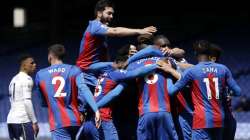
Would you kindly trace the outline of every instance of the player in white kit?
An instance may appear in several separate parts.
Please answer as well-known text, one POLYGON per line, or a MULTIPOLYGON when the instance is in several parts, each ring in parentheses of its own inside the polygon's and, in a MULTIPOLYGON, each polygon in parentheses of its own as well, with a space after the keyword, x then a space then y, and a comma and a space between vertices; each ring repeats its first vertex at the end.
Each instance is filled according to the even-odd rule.
POLYGON ((9 88, 10 100, 11 106, 7 119, 8 128, 9 132, 9 136, 11 140, 34 140, 34 136, 36 136, 38 132, 39 128, 37 124, 37 120, 35 115, 31 98, 32 98, 32 94, 33 82, 32 78, 30 75, 35 72, 36 66, 36 65, 31 55, 25 54, 20 57, 20 69, 18 74, 13 77, 10 83, 9 88))

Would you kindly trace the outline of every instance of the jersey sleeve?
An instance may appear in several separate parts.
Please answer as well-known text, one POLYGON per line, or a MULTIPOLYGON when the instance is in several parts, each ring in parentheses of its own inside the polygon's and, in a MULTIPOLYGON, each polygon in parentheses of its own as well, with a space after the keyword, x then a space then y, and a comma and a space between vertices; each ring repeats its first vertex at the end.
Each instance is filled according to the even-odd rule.
POLYGON ((186 86, 189 82, 193 80, 192 72, 191 69, 189 69, 185 71, 181 77, 181 79, 176 82, 169 90, 169 93, 172 95, 176 93, 186 86))
POLYGON ((117 81, 125 80, 135 78, 141 76, 143 76, 153 71, 157 68, 157 64, 151 64, 153 65, 149 65, 137 68, 136 69, 127 71, 128 70, 118 70, 110 73, 109 76, 110 76, 112 80, 117 81))
POLYGON ((240 96, 241 94, 241 89, 234 79, 230 70, 226 67, 225 66, 226 72, 225 70, 226 74, 226 82, 228 86, 231 90, 233 90, 234 95, 236 96, 240 96))
POLYGON ((174 58, 170 57, 168 57, 168 61, 169 60, 171 64, 174 69, 177 69, 177 62, 174 58))
POLYGON ((135 62, 133 62, 129 64, 127 68, 127 70, 132 70, 136 68, 137 66, 138 68, 138 64, 135 62))
POLYGON ((99 72, 103 73, 109 71, 111 69, 112 69, 113 62, 97 62, 99 63, 95 63, 89 66, 89 70, 92 71, 99 72))
POLYGON ((24 84, 23 82, 23 95, 25 99, 31 99, 32 95, 33 81, 31 77, 28 77, 27 82, 26 80, 24 84))
POLYGON ((129 64, 135 61, 146 57, 153 56, 162 57, 164 56, 162 52, 158 49, 154 48, 154 47, 150 45, 144 49, 141 50, 128 59, 128 64, 129 64))
POLYGON ((35 90, 35 94, 38 95, 39 101, 40 99, 40 104, 45 107, 47 107, 48 106, 46 102, 45 98, 42 93, 40 85, 40 80, 39 73, 36 74, 35 83, 35 88, 36 86, 35 90))
POLYGON ((98 108, 105 106, 105 105, 111 101, 111 100, 119 95, 120 95, 120 94, 125 87, 127 85, 124 83, 120 83, 122 84, 118 84, 114 89, 109 92, 99 101, 97 103, 98 108))
POLYGON ((92 35, 97 36, 101 36, 106 34, 108 29, 108 27, 100 22, 98 21, 94 21, 91 27, 90 32, 92 35))
POLYGON ((78 99, 80 99, 82 103, 83 102, 86 100, 86 101, 90 106, 95 113, 98 110, 97 107, 96 103, 94 99, 93 95, 88 87, 85 82, 83 73, 82 73, 76 76, 76 82, 78 89, 79 93, 78 94, 78 99))

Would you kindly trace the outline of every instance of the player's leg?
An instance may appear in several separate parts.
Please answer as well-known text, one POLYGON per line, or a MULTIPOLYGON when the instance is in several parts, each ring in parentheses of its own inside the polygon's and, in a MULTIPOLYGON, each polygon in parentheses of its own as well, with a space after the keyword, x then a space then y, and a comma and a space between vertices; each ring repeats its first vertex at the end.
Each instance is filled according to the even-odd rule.
POLYGON ((76 140, 82 140, 80 139, 89 140, 99 140, 99 133, 96 127, 94 122, 90 120, 86 120, 88 121, 84 122, 78 131, 76 136, 76 140))
POLYGON ((153 113, 145 113, 145 114, 139 117, 137 129, 137 139, 140 140, 149 140, 153 139, 153 125, 152 125, 154 120, 153 119, 153 113))
POLYGON ((12 140, 16 139, 14 140, 19 140, 22 135, 23 130, 22 129, 21 124, 8 124, 8 128, 9 136, 10 139, 12 140))
POLYGON ((58 128, 60 129, 56 129, 52 131, 51 132, 52 136, 52 140, 71 140, 71 136, 66 129, 67 128, 58 128))
POLYGON ((236 129, 237 124, 236 120, 232 117, 230 118, 228 119, 230 120, 226 120, 224 126, 225 124, 224 128, 223 133, 223 139, 230 140, 234 140, 236 129))
POLYGON ((98 130, 100 135, 100 139, 103 140, 119 140, 117 131, 114 125, 112 120, 108 121, 102 121, 100 128, 98 130))
POLYGON ((181 129, 183 137, 183 140, 190 140, 192 136, 192 125, 191 127, 192 123, 189 123, 188 120, 187 120, 182 116, 181 115, 177 118, 179 118, 180 129, 181 129))
POLYGON ((172 115, 168 112, 158 112, 157 115, 158 113, 157 121, 157 125, 155 125, 155 129, 157 129, 157 134, 156 138, 153 139, 162 140, 167 140, 165 139, 172 140, 178 140, 177 132, 176 132, 174 124, 172 117, 172 115))
POLYGON ((30 122, 28 123, 26 123, 22 124, 23 134, 23 135, 25 139, 26 140, 34 140, 35 138, 34 139, 35 135, 34 137, 34 131, 32 125, 32 123, 30 122))
POLYGON ((72 127, 67 127, 66 129, 68 133, 69 134, 70 134, 72 140, 75 140, 76 138, 77 133, 79 129, 79 126, 70 126, 72 127))
POLYGON ((224 140, 223 137, 223 128, 210 128, 209 131, 210 136, 212 140, 224 140))
POLYGON ((211 136, 210 138, 209 133, 207 129, 193 129, 192 132, 192 140, 211 140, 211 136))

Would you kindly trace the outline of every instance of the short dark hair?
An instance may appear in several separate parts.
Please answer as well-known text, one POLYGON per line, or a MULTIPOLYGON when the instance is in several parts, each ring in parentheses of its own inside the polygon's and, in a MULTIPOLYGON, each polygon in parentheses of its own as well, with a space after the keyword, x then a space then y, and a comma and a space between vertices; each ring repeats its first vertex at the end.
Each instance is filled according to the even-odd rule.
POLYGON ((222 53, 222 49, 216 44, 212 43, 210 45, 210 56, 215 57, 216 57, 217 62, 218 61, 222 53))
POLYGON ((139 35, 137 38, 138 45, 139 44, 152 44, 153 36, 154 35, 149 35, 145 34, 147 35, 139 35))
MULTIPOLYGON (((169 40, 166 36, 162 35, 156 35, 153 39, 154 44, 160 39, 164 40, 166 42, 167 43, 163 45, 167 45, 165 47, 167 46, 171 48, 172 47, 170 41, 169 40)), ((159 47, 163 47, 165 46, 161 46, 159 47)))
POLYGON ((137 43, 137 49, 140 50, 144 49, 145 48, 149 45, 152 45, 153 41, 153 35, 140 35, 137 37, 137 41, 138 45, 137 43))
POLYGON ((63 60, 65 56, 65 49, 63 45, 59 44, 55 44, 51 46, 48 48, 49 53, 54 53, 52 54, 58 58, 58 59, 63 60))
POLYGON ((203 55, 201 54, 205 55, 208 55, 209 57, 210 53, 210 42, 206 40, 198 40, 200 41, 196 41, 193 45, 193 47, 195 55, 203 55))
POLYGON ((125 62, 128 58, 130 44, 127 44, 125 45, 120 48, 119 49, 116 54, 115 61, 116 62, 125 62))
POLYGON ((20 55, 18 59, 19 64, 21 65, 25 60, 29 58, 33 58, 33 56, 28 53, 24 53, 20 55))
POLYGON ((108 0, 100 0, 96 3, 94 13, 95 11, 95 16, 97 16, 97 12, 100 11, 101 11, 101 12, 105 10, 105 7, 110 7, 114 8, 114 5, 112 1, 108 0))

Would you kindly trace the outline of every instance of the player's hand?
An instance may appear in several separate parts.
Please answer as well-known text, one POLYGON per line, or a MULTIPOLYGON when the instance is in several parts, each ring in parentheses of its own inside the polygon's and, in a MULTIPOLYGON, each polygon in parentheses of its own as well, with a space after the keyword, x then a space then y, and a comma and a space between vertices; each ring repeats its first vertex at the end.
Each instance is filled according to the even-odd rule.
POLYGON ((96 111, 95 114, 95 123, 97 128, 99 128, 101 124, 101 117, 99 111, 96 111))
POLYGON ((166 72, 171 72, 172 68, 173 69, 171 64, 169 60, 167 62, 163 60, 158 60, 157 62, 158 68, 166 72))
POLYGON ((33 123, 32 125, 35 137, 37 137, 39 131, 39 127, 37 123, 33 123))
POLYGON ((162 60, 158 60, 156 63, 159 67, 163 67, 164 66, 166 62, 162 60))
POLYGON ((141 29, 140 34, 143 35, 143 34, 152 35, 153 32, 154 34, 157 30, 157 28, 153 26, 151 26, 141 29))
POLYGON ((82 123, 85 122, 86 115, 83 113, 81 113, 80 116, 80 120, 82 123))
POLYGON ((172 49, 170 49, 167 47, 163 48, 161 48, 161 50, 163 54, 163 55, 167 56, 171 56, 173 53, 172 49))

